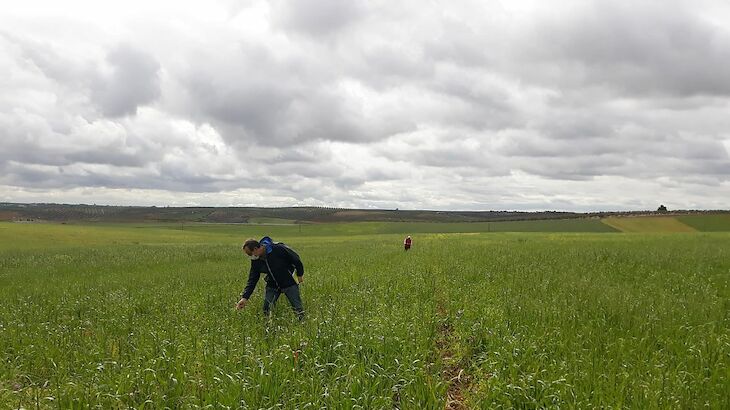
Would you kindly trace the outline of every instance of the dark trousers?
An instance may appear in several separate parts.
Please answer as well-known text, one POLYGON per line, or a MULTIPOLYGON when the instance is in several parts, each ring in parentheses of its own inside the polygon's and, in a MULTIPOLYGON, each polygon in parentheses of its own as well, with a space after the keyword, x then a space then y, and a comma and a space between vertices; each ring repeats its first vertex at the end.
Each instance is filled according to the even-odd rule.
POLYGON ((267 286, 265 289, 265 293, 263 307, 264 316, 270 316, 271 311, 282 292, 287 298, 292 308, 300 320, 304 318, 304 311, 303 304, 301 299, 300 290, 298 285, 295 285, 282 289, 267 286))

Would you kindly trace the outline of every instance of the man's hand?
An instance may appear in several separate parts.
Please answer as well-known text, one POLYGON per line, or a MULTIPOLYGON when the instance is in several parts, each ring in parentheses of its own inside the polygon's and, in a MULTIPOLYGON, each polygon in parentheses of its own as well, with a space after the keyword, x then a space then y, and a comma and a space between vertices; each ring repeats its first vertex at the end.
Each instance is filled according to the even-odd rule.
POLYGON ((235 306, 236 310, 239 310, 245 307, 248 301, 246 298, 241 298, 237 304, 235 306))
POLYGON ((303 280, 303 276, 297 276, 297 280, 299 284, 303 283, 304 279, 303 280))

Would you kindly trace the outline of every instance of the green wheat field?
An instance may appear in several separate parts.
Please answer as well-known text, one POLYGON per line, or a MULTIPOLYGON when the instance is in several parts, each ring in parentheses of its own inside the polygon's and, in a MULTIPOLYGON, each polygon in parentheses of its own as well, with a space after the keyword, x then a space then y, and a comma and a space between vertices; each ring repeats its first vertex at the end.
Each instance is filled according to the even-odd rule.
POLYGON ((292 409, 595 408, 730 408, 730 234, 723 221, 686 217, 679 222, 695 228, 693 232, 625 233, 598 220, 463 224, 356 223, 324 225, 84 225, 0 223, 0 408, 121 408, 292 409), (261 314, 263 282, 243 311, 233 309, 247 278, 249 263, 239 250, 245 238, 265 235, 297 249, 307 267, 302 294, 308 318, 299 324, 284 298, 276 307, 272 320, 261 314), (414 249, 404 253, 401 242, 406 234, 414 236, 414 249))

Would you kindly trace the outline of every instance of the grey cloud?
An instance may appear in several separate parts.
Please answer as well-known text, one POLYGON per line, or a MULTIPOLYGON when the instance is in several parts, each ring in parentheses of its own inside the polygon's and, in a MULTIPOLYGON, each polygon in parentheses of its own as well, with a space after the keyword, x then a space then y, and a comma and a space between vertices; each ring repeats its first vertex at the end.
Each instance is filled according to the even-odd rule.
POLYGON ((128 45, 119 45, 108 52, 106 60, 110 67, 110 72, 106 73, 102 67, 91 61, 77 61, 57 51, 52 45, 21 36, 0 33, 6 39, 20 48, 26 64, 36 68, 42 72, 45 77, 54 81, 64 93, 64 97, 72 96, 76 99, 89 97, 100 109, 103 116, 114 117, 135 114, 139 106, 154 102, 160 95, 160 64, 153 56, 146 52, 128 45))
POLYGON ((341 175, 333 180, 334 185, 338 188, 347 191, 360 187, 366 182, 372 182, 360 176, 354 175, 341 175))
POLYGON ((383 139, 393 134, 413 129, 415 125, 410 119, 391 116, 386 112, 374 117, 368 114, 365 102, 355 101, 334 90, 325 88, 320 90, 311 90, 310 94, 292 104, 291 115, 294 125, 289 133, 296 133, 305 140, 322 140, 356 142, 365 142, 383 139))
POLYGON ((49 177, 48 172, 31 168, 25 167, 15 162, 1 162, 0 167, 2 173, 0 180, 3 184, 21 186, 31 186, 35 188, 42 188, 51 189, 60 187, 56 181, 49 177))
POLYGON ((401 87, 407 84, 423 86, 435 75, 435 61, 417 44, 409 44, 390 42, 380 42, 373 45, 365 45, 355 48, 346 55, 342 56, 344 71, 350 76, 356 78, 364 84, 380 92, 386 92, 390 89, 401 87))
POLYGON ((653 179, 665 177, 680 179, 687 175, 702 176, 717 182, 730 180, 730 160, 719 158, 704 160, 697 160, 673 156, 664 156, 657 152, 637 152, 624 148, 616 148, 613 153, 594 155, 587 154, 583 155, 560 156, 558 155, 541 157, 537 162, 534 157, 526 156, 516 157, 512 161, 517 168, 532 174, 553 179, 564 180, 577 180, 592 179, 599 176, 621 176, 629 178, 646 179, 653 179))
POLYGON ((288 61, 277 61, 266 48, 242 42, 235 50, 235 54, 222 59, 219 55, 201 51, 189 58, 209 60, 209 65, 194 67, 181 78, 182 83, 188 90, 191 99, 190 104, 194 115, 198 116, 200 121, 210 121, 215 123, 229 141, 243 140, 275 145, 278 140, 295 140, 297 136, 281 135, 280 128, 286 121, 286 114, 293 100, 304 92, 295 75, 288 74, 295 71, 295 65, 288 61))
POLYGON ((352 170, 341 164, 332 163, 325 160, 307 162, 279 162, 262 164, 259 171, 270 178, 276 178, 272 183, 276 185, 296 185, 297 181, 317 181, 319 185, 332 186, 341 189, 351 189, 359 187, 368 182, 398 179, 402 174, 369 166, 362 170, 352 170))
POLYGON ((92 86, 92 98, 101 108, 105 115, 111 117, 117 117, 136 114, 138 107, 155 101, 160 95, 159 71, 161 67, 154 57, 143 51, 127 45, 120 45, 108 53, 107 60, 113 69, 109 76, 100 75, 92 86))
POLYGON ((531 136, 533 137, 515 139, 510 142, 499 150, 500 153, 509 156, 516 156, 529 157, 535 160, 546 158, 559 157, 565 159, 582 156, 599 156, 605 154, 610 154, 624 151, 623 143, 618 143, 607 138, 593 139, 584 138, 578 143, 572 141, 558 140, 531 136))
POLYGON ((409 136, 403 139, 396 138, 374 147, 374 151, 383 157, 387 159, 413 165, 415 170, 424 167, 441 168, 450 172, 463 175, 498 176, 508 175, 511 167, 490 147, 492 136, 487 134, 473 136, 468 134, 465 135, 458 131, 453 131, 446 134, 438 136, 435 144, 427 141, 419 145, 419 135, 409 136))
POLYGON ((684 136, 677 134, 662 134, 643 129, 632 129, 626 130, 618 128, 609 133, 581 138, 559 139, 542 136, 538 133, 511 136, 498 150, 499 154, 511 157, 511 162, 520 169, 538 175, 559 179, 589 178, 595 176, 624 176, 638 178, 656 178, 664 176, 679 177, 689 174, 711 176, 722 179, 730 179, 730 160, 720 143, 711 138, 684 136))
POLYGON ((294 0, 279 0, 273 2, 275 14, 274 18, 284 30, 291 30, 313 36, 319 36, 331 34, 346 27, 361 18, 366 11, 364 5, 358 0, 349 1, 329 0, 300 1, 294 0))
POLYGON ((295 163, 299 162, 310 163, 318 163, 330 160, 332 158, 332 154, 328 147, 320 145, 321 144, 312 143, 289 148, 290 149, 282 150, 275 154, 273 158, 276 163, 295 163))
POLYGON ((115 166, 138 167, 145 165, 155 158, 148 154, 142 153, 136 150, 131 152, 124 152, 113 146, 101 147, 95 150, 80 150, 66 155, 67 164, 80 162, 90 164, 107 164, 115 166))
POLYGON ((422 149, 414 150, 411 157, 413 161, 419 165, 447 168, 466 167, 477 167, 484 171, 489 169, 490 158, 483 153, 466 147, 455 145, 453 141, 446 140, 444 146, 433 149, 422 149))
POLYGON ((404 173, 400 171, 398 167, 390 168, 382 168, 372 167, 365 170, 365 181, 387 181, 400 179, 404 173))
POLYGON ((281 162, 283 163, 263 164, 262 167, 266 175, 279 177, 283 179, 295 176, 306 178, 332 178, 344 172, 340 167, 330 163, 304 163, 300 162, 294 163, 281 162))
POLYGON ((422 121, 427 123, 433 121, 438 127, 447 124, 458 124, 458 127, 480 131, 485 130, 497 130, 523 126, 527 120, 523 113, 511 106, 506 96, 497 91, 493 93, 483 93, 474 89, 470 90, 447 84, 439 84, 432 87, 443 100, 439 109, 430 116, 424 116, 422 121))
POLYGON ((40 168, 14 162, 2 165, 3 174, 0 178, 0 183, 9 185, 24 186, 30 185, 37 188, 53 189, 57 188, 64 189, 79 187, 88 187, 122 189, 153 189, 166 190, 174 192, 216 192, 239 188, 243 186, 254 187, 254 181, 232 181, 192 172, 182 167, 171 167, 163 164, 158 170, 142 168, 125 168, 123 172, 109 170, 99 171, 81 166, 71 170, 67 170, 62 167, 44 167, 40 168))
POLYGON ((117 151, 116 147, 100 147, 94 150, 85 150, 81 148, 77 151, 72 151, 64 153, 59 152, 52 148, 41 148, 28 144, 17 146, 0 158, 0 162, 11 160, 27 164, 37 164, 59 166, 64 166, 76 163, 99 164, 107 164, 117 166, 141 166, 149 162, 151 158, 145 154, 140 154, 136 152, 123 152, 117 151))
POLYGON ((175 191, 214 192, 239 186, 254 183, 251 181, 232 181, 227 179, 217 178, 209 175, 203 174, 180 163, 162 163, 158 168, 159 175, 147 177, 156 180, 156 185, 163 185, 167 189, 175 191))
POLYGON ((0 112, 0 136, 4 145, 2 150, 0 150, 0 164, 10 161, 37 163, 56 165, 63 164, 64 161, 59 162, 58 155, 49 155, 36 149, 37 141, 41 138, 46 137, 55 138, 57 135, 52 130, 49 125, 41 116, 15 113, 4 113, 0 112))
POLYGON ((524 39, 517 49, 519 60, 526 63, 519 69, 530 77, 569 86, 601 85, 620 93, 654 95, 689 96, 698 95, 730 95, 730 77, 725 74, 730 71, 730 33, 714 27, 701 20, 694 12, 693 6, 678 2, 606 2, 584 4, 561 18, 539 21, 533 29, 533 35, 524 39))
MULTIPOLYGON (((579 181, 592 179, 597 176, 606 175, 621 175, 625 173, 622 169, 627 167, 632 161, 619 154, 612 154, 596 156, 590 155, 566 157, 551 157, 541 158, 539 162, 529 158, 524 159, 521 161, 514 161, 514 165, 522 171, 543 177, 558 180, 579 181)), ((635 170, 636 164, 633 166, 628 166, 630 172, 635 170)))
POLYGON ((435 38, 431 37, 425 43, 426 52, 436 61, 451 62, 459 66, 474 67, 493 67, 498 59, 499 42, 495 44, 495 39, 487 33, 482 33, 472 25, 466 25, 461 21, 444 19, 439 36, 435 38))
POLYGON ((253 44, 243 43, 234 49, 235 54, 224 58, 204 52, 197 56, 189 56, 196 59, 200 58, 209 59, 211 64, 194 67, 182 80, 191 94, 193 106, 201 111, 203 115, 226 124, 241 126, 254 135, 260 135, 264 138, 270 137, 293 97, 299 95, 302 91, 294 76, 288 76, 289 62, 276 60, 267 49, 253 44))
POLYGON ((593 140, 597 138, 609 138, 615 135, 617 128, 625 124, 626 120, 619 115, 594 106, 589 109, 582 107, 575 108, 570 104, 563 104, 557 103, 561 105, 554 106, 549 115, 543 118, 533 120, 533 128, 537 129, 539 133, 550 139, 563 141, 565 146, 576 140, 593 140))
POLYGON ((83 62, 77 62, 71 61, 60 54, 49 44, 24 37, 0 31, 0 36, 19 48, 24 59, 22 63, 26 64, 39 70, 47 77, 56 81, 64 86, 77 87, 86 87, 85 80, 94 75, 83 62))
POLYGON ((332 183, 338 188, 346 190, 351 190, 361 188, 364 184, 369 183, 400 180, 407 177, 410 172, 401 170, 398 167, 390 166, 384 169, 370 166, 361 171, 355 172, 345 171, 339 174, 332 176, 332 183))
POLYGON ((301 65, 309 62, 308 57, 298 57, 290 59, 276 59, 268 49, 243 43, 239 49, 240 53, 224 60, 213 57, 212 65, 187 73, 182 80, 190 92, 192 107, 199 117, 199 121, 211 121, 220 130, 231 144, 254 141, 267 146, 277 146, 283 144, 300 144, 315 140, 342 141, 370 141, 384 138, 394 133, 414 128, 413 123, 407 118, 369 117, 362 103, 351 98, 348 94, 337 89, 337 79, 327 79, 300 69, 301 65))
POLYGON ((100 130, 92 128, 89 132, 95 134, 83 138, 95 138, 106 142, 87 145, 84 139, 78 139, 78 129, 67 123, 62 131, 54 128, 47 119, 37 115, 0 115, 0 131, 5 147, 0 153, 0 163, 11 161, 28 164, 62 166, 70 165, 75 163, 104 164, 119 166, 142 166, 160 157, 159 150, 150 149, 150 145, 130 135, 109 137, 101 134, 100 130))

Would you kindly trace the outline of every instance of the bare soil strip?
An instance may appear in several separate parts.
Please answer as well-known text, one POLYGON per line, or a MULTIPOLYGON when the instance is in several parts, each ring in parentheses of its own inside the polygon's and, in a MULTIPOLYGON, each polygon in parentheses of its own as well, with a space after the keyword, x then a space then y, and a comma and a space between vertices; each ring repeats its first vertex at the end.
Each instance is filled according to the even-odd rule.
POLYGON ((470 389, 470 377, 465 371, 464 367, 461 360, 456 359, 452 348, 453 340, 453 327, 449 320, 448 314, 442 303, 439 303, 437 310, 439 321, 436 343, 437 354, 443 364, 441 379, 446 382, 448 386, 447 390, 445 410, 459 410, 469 408, 464 404, 465 400, 464 394, 470 389))

